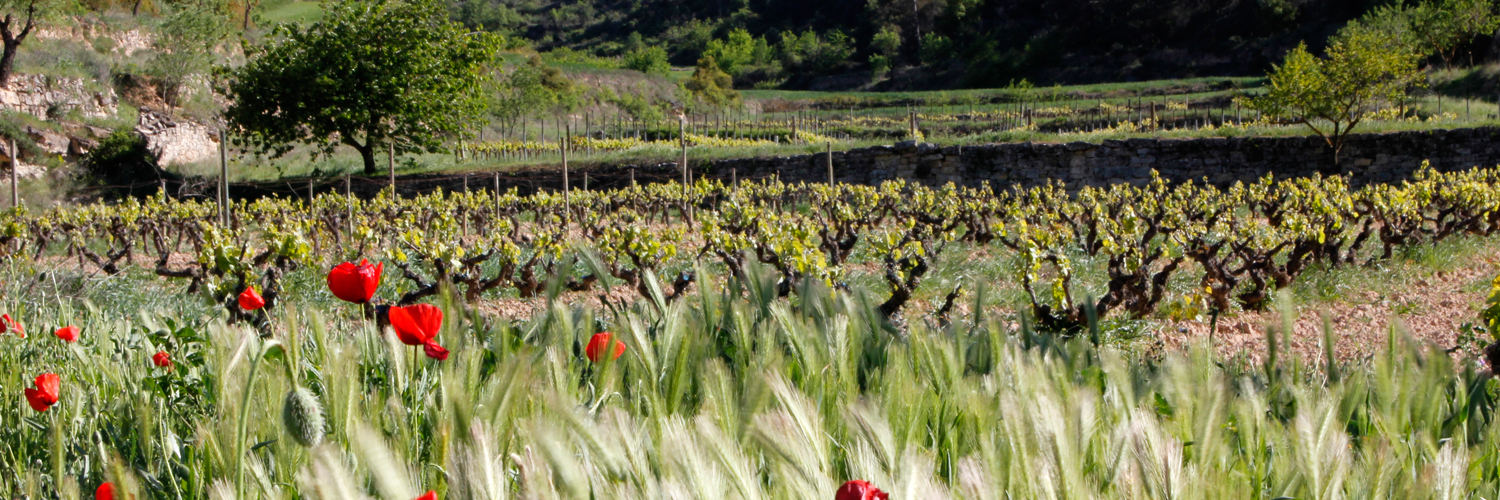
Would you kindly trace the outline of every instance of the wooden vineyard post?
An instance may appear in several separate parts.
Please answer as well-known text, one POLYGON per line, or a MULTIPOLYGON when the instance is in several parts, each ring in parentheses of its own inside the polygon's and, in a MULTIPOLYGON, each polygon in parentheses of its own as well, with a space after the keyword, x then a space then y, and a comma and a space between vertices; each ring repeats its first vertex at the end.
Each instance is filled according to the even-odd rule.
POLYGON ((348 228, 348 233, 352 239, 353 236, 354 226, 353 208, 354 206, 350 178, 350 177, 347 173, 344 177, 344 182, 346 202, 346 217, 348 228))
POLYGON ((679 115, 679 134, 681 153, 681 160, 680 167, 682 179, 682 191, 685 197, 688 191, 687 143, 685 134, 686 130, 686 115, 679 115))
POLYGON ((832 141, 826 142, 826 164, 828 176, 828 183, 830 187, 835 186, 835 179, 833 166, 832 145, 832 141))
POLYGON ((11 138, 10 146, 11 160, 11 206, 14 208, 19 206, 18 175, 19 165, 20 167, 19 153, 15 139, 11 138))
POLYGON ((500 212, 500 190, 501 186, 500 179, 500 175, 498 172, 493 175, 493 182, 494 186, 493 193, 493 201, 495 212, 495 216, 499 218, 500 212))
POLYGON ((559 142, 559 146, 562 160, 563 184, 564 210, 563 225, 565 229, 568 227, 570 216, 570 194, 568 172, 568 149, 567 144, 570 137, 568 126, 564 126, 564 130, 559 142))
POLYGON ((220 224, 227 227, 229 218, 227 204, 228 200, 227 159, 227 130, 221 130, 220 139, 220 174, 218 194, 220 224))

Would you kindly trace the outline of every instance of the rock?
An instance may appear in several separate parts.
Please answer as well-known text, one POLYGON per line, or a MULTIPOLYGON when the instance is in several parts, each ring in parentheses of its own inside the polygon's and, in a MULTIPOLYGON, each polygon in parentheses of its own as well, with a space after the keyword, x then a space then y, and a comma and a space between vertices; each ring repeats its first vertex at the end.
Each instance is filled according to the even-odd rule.
POLYGON ((86 88, 83 79, 51 77, 36 75, 13 74, 8 88, 0 89, 0 108, 26 113, 41 119, 49 119, 75 111, 85 117, 102 118, 114 115, 117 110, 118 99, 113 90, 93 91, 86 88))
POLYGON ((209 127, 189 121, 177 121, 164 114, 142 110, 136 130, 145 137, 148 149, 157 157, 158 164, 164 167, 172 165, 191 163, 212 158, 218 154, 219 138, 209 127))
POLYGON ((70 141, 68 137, 60 133, 49 130, 35 128, 28 126, 25 131, 32 141, 43 150, 49 153, 60 155, 67 154, 69 149, 70 141))

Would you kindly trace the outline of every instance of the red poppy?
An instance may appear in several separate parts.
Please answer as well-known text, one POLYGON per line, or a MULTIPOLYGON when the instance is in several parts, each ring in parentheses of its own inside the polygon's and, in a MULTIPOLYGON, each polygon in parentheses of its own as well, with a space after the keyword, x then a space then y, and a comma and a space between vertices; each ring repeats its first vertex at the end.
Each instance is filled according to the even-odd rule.
POLYGON ((95 500, 114 500, 114 488, 113 484, 109 482, 104 482, 96 489, 95 496, 95 500))
POLYGON ((30 406, 37 412, 44 412, 59 401, 60 379, 56 374, 46 373, 37 377, 34 381, 35 388, 27 388, 24 392, 30 406))
POLYGON ((338 298, 345 301, 360 304, 367 303, 373 296, 379 285, 383 268, 383 263, 370 264, 363 258, 358 265, 348 262, 341 263, 330 271, 327 277, 328 288, 338 298))
POLYGON ((436 343, 436 337, 441 329, 443 314, 441 308, 428 304, 417 304, 412 306, 390 307, 387 313, 388 319, 400 340, 407 345, 424 347, 424 352, 428 357, 442 361, 447 359, 449 353, 446 349, 436 343))
POLYGON ((249 311, 257 310, 265 306, 265 301, 261 295, 251 286, 246 288, 243 292, 238 295, 238 302, 239 306, 242 310, 249 311))
POLYGON ((437 495, 434 491, 430 490, 421 496, 416 498, 415 500, 437 500, 437 495))
POLYGON ((70 343, 76 342, 79 336, 80 330, 77 326, 70 325, 59 329, 54 332, 54 335, 65 342, 70 343))
POLYGON ((888 493, 883 492, 866 481, 862 480, 851 480, 843 484, 837 491, 835 495, 835 500, 888 500, 888 493))
POLYGON ((424 353, 430 358, 440 361, 445 361, 449 356, 449 351, 435 342, 430 341, 423 345, 424 353))
MULTIPOLYGON (((585 352, 588 359, 595 363, 599 363, 603 361, 610 344, 613 339, 611 332, 602 332, 594 334, 586 347, 585 352)), ((626 348, 625 344, 617 340, 613 340, 613 352, 610 359, 617 359, 625 352, 626 348)))
POLYGON ((0 334, 9 333, 15 333, 21 338, 25 339, 25 333, 20 323, 12 318, 9 314, 0 315, 0 334))
POLYGON ((160 351, 153 355, 152 358, 153 364, 158 367, 166 368, 170 369, 173 365, 168 352, 160 351))

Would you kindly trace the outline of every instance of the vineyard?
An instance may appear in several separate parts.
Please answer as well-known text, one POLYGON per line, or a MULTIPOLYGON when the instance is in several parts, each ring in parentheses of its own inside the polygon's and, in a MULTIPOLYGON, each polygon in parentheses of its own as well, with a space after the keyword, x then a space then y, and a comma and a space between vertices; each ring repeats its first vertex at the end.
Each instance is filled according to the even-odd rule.
POLYGON ((127 498, 416 498, 425 490, 445 498, 830 498, 845 480, 864 479, 896 498, 1468 498, 1500 494, 1494 383, 1469 359, 1456 359, 1390 331, 1385 351, 1364 361, 1308 360, 1278 352, 1276 327, 1261 362, 1219 359, 1202 348, 1148 358, 1110 341, 1109 321, 1193 309, 1207 316, 1276 309, 1278 293, 1313 268, 1381 266, 1405 249, 1500 231, 1500 168, 1445 173, 1426 169, 1404 183, 1353 188, 1341 177, 1271 179, 1225 187, 1157 181, 1141 186, 969 188, 891 182, 876 186, 701 181, 604 191, 431 193, 420 197, 320 195, 308 201, 265 198, 228 205, 158 196, 32 211, 14 208, 0 216, 0 362, 10 368, 0 379, 0 459, 0 495, 12 498, 84 498, 103 485, 127 498), (1005 273, 932 288, 932 270, 980 251, 1007 262, 1005 273), (1015 283, 1026 297, 1021 314, 985 307, 986 282, 1015 283), (509 319, 492 312, 500 299, 542 303, 536 315, 509 319))

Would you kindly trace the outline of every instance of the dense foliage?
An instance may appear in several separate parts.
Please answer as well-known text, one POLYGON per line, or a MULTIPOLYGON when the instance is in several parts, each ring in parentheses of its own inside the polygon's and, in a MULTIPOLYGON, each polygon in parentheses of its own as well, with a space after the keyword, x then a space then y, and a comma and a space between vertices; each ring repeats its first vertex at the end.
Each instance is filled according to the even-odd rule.
POLYGON ((12 211, 1 220, 4 258, 29 262, 59 250, 112 274, 124 272, 141 253, 160 276, 182 279, 220 303, 250 286, 275 292, 281 277, 302 263, 375 256, 401 269, 412 288, 398 300, 405 305, 452 287, 469 303, 507 290, 525 298, 541 293, 548 277, 580 257, 588 266, 571 288, 589 291, 611 277, 647 297, 649 276, 676 276, 674 297, 689 285, 698 259, 710 259, 737 277, 757 262, 778 272, 782 294, 807 281, 840 287, 859 263, 876 267, 888 291, 878 309, 887 316, 897 316, 950 243, 960 241, 1014 252, 1022 262, 1013 277, 1029 295, 1032 313, 1045 329, 1076 333, 1090 317, 1149 316, 1166 300, 1173 277, 1196 283, 1180 301, 1207 312, 1267 308, 1269 297, 1311 267, 1374 264, 1407 247, 1465 234, 1491 235, 1500 229, 1500 170, 1480 169, 1452 174, 1426 170, 1402 184, 1351 188, 1340 176, 1271 180, 1220 188, 1196 184, 1171 185, 1161 178, 1145 186, 1086 187, 1070 193, 1058 185, 1006 189, 923 186, 896 181, 874 186, 700 181, 687 190, 675 185, 650 185, 612 191, 519 195, 514 192, 435 193, 410 200, 382 196, 371 200, 324 194, 310 202, 267 198, 233 205, 228 226, 219 225, 213 204, 162 198, 54 209, 35 215, 12 211), (1077 281, 1082 261, 1101 266, 1102 282, 1077 281))
POLYGON ((424 0, 371 0, 327 3, 323 20, 306 27, 282 26, 269 44, 256 50, 244 66, 223 71, 231 103, 223 113, 237 143, 278 155, 288 152, 294 143, 304 143, 327 155, 343 144, 360 152, 366 174, 378 173, 373 155, 391 147, 397 152, 440 151, 446 138, 473 125, 485 109, 484 76, 498 46, 495 38, 483 33, 469 33, 459 24, 448 22, 441 4, 424 0))
MULTIPOLYGON (((452 0, 454 18, 471 26, 495 29, 530 39, 543 49, 570 47, 613 57, 636 49, 631 36, 643 38, 647 46, 665 46, 675 65, 690 66, 702 55, 713 55, 731 75, 752 74, 749 82, 764 80, 798 86, 817 85, 816 76, 868 69, 874 55, 892 67, 922 64, 924 69, 895 79, 894 84, 949 88, 960 80, 972 87, 997 87, 1017 79, 1076 82, 1133 80, 1209 75, 1259 75, 1303 39, 1319 47, 1325 36, 1377 6, 1402 2, 1355 0, 1320 2, 1281 0, 1224 3, 1183 0, 1171 2, 1054 0, 1042 1, 988 0, 841 0, 818 2, 771 0, 728 2, 661 0, 626 2, 592 0, 562 4, 529 0, 452 0)), ((1488 39, 1465 38, 1448 47, 1450 53, 1464 47, 1480 47, 1479 58, 1488 39)))

